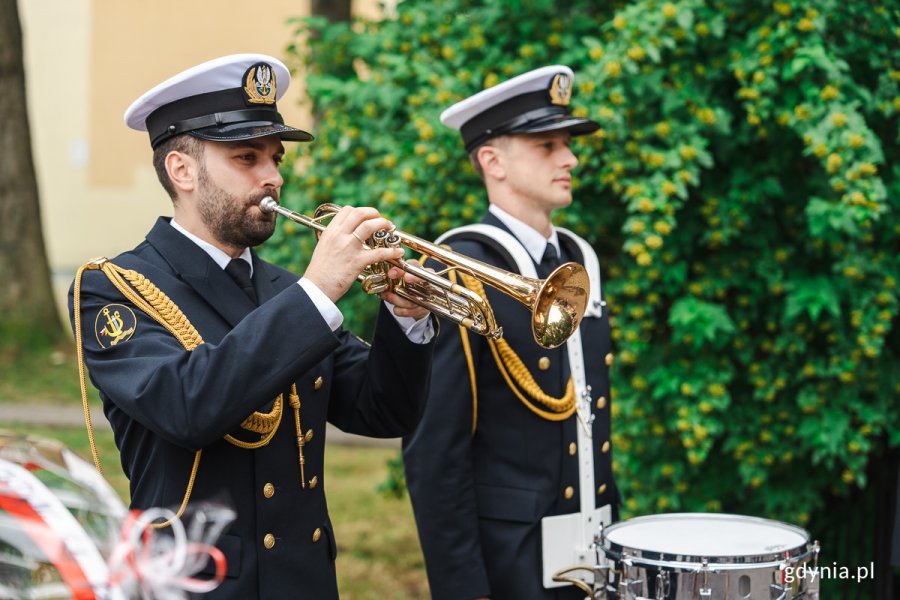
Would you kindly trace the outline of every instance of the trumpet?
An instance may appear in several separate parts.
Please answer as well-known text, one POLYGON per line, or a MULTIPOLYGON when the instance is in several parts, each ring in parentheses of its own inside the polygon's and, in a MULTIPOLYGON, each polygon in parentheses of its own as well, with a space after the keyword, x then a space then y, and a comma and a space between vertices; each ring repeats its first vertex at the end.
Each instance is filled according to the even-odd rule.
MULTIPOLYGON (((453 270, 465 274, 517 300, 532 312, 531 327, 535 342, 545 348, 551 349, 562 345, 577 330, 586 309, 589 289, 589 279, 583 266, 573 262, 562 264, 543 280, 531 278, 509 272, 397 230, 379 230, 365 242, 368 247, 405 247, 445 265, 446 269, 436 272, 411 264, 402 259, 378 262, 368 266, 358 277, 365 292, 375 294, 390 291, 477 334, 498 340, 504 332, 497 322, 490 304, 478 294, 444 277, 453 270), (420 282, 408 283, 401 278, 393 280, 388 277, 389 264, 417 277, 420 282)), ((264 212, 275 213, 321 233, 327 227, 327 223, 342 207, 329 203, 318 205, 313 218, 282 207, 271 196, 262 198, 259 207, 264 212)))

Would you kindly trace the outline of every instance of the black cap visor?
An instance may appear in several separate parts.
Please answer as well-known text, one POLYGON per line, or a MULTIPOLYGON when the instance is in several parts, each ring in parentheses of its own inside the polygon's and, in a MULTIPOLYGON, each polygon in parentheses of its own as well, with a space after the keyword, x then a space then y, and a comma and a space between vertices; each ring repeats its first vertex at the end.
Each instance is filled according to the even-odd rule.
POLYGON ((567 115, 553 115, 545 119, 527 123, 520 126, 512 128, 507 134, 537 133, 565 129, 573 136, 578 136, 592 133, 599 128, 599 124, 591 120, 567 115))
POLYGON ((208 127, 187 132, 198 138, 213 141, 233 141, 258 138, 273 135, 284 141, 309 142, 314 140, 314 136, 305 131, 275 122, 269 121, 250 121, 215 127, 208 127))

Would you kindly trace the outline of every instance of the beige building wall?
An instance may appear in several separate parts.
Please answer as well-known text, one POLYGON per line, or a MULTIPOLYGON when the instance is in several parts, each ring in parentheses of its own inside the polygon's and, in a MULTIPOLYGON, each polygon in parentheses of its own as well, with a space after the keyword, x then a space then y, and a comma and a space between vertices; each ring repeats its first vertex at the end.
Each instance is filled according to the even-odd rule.
MULTIPOLYGON (((18 5, 23 28, 28 106, 46 246, 60 305, 77 267, 91 257, 115 255, 138 244, 159 215, 171 215, 171 205, 150 164, 152 154, 147 134, 125 127, 122 114, 134 99, 171 75, 206 60, 231 53, 262 52, 284 59, 294 29, 286 20, 310 14, 310 0, 268 0, 264 3, 226 0, 19 0, 18 5)), ((278 106, 288 123, 309 128, 311 119, 302 104, 305 94, 301 73, 278 106)), ((374 16, 375 0, 356 0, 354 12, 374 16)))

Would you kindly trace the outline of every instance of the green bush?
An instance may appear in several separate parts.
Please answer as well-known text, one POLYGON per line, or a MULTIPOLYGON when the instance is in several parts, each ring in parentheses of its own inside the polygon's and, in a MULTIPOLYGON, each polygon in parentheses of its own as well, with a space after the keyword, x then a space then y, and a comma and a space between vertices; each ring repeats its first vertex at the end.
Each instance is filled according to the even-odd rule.
MULTIPOLYGON (((526 70, 547 64, 566 63, 576 71, 575 113, 599 120, 601 130, 577 141, 576 203, 556 221, 588 237, 600 252, 617 349, 613 377, 615 466, 628 516, 674 510, 742 512, 805 524, 826 499, 866 487, 866 466, 900 444, 897 312, 900 271, 900 153, 897 145, 900 108, 900 11, 873 3, 784 0, 641 1, 628 3, 451 0, 436 2, 406 0, 384 21, 329 24, 315 19, 297 21, 297 42, 290 56, 307 82, 319 138, 295 155, 283 201, 308 214, 319 202, 376 206, 402 229, 431 240, 448 228, 479 219, 486 206, 483 189, 466 158, 458 134, 439 124, 439 113, 455 101, 526 70)), ((311 233, 286 225, 270 256, 281 262, 310 254, 311 233)), ((355 296, 345 308, 354 327, 368 322, 375 302, 355 296)))

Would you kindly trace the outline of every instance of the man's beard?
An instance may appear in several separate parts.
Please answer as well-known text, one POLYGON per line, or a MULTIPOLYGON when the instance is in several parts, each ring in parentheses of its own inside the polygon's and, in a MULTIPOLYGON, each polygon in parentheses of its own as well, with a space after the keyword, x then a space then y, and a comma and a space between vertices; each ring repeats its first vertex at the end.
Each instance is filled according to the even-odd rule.
POLYGON ((263 190, 244 201, 216 185, 209 177, 205 167, 201 167, 199 175, 200 199, 198 206, 201 218, 216 240, 225 245, 236 248, 254 247, 264 242, 273 234, 275 225, 274 214, 262 219, 250 217, 250 209, 258 204, 263 197, 270 196, 277 200, 278 195, 276 190, 263 190))

